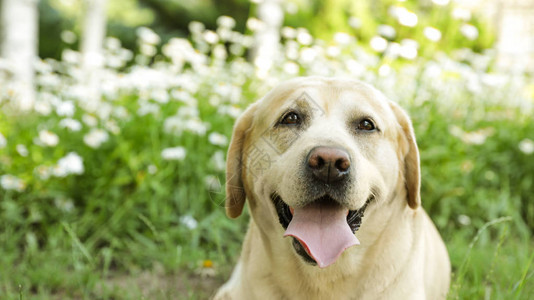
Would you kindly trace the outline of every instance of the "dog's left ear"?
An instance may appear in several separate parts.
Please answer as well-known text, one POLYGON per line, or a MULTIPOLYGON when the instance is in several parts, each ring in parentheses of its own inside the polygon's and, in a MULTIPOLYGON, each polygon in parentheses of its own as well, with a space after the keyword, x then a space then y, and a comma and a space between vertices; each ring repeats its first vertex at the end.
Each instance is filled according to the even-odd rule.
POLYGON ((246 195, 242 178, 242 169, 243 149, 246 136, 251 126, 255 110, 255 106, 253 103, 237 120, 234 127, 232 137, 227 155, 226 172, 226 198, 225 205, 227 217, 234 218, 239 216, 242 212, 246 198, 246 195))
POLYGON ((405 111, 395 103, 390 101, 390 105, 403 132, 402 136, 399 139, 399 144, 404 144, 403 148, 407 148, 407 152, 404 153, 404 176, 407 192, 408 205, 413 209, 417 209, 421 205, 420 194, 420 164, 419 153, 411 120, 405 111))

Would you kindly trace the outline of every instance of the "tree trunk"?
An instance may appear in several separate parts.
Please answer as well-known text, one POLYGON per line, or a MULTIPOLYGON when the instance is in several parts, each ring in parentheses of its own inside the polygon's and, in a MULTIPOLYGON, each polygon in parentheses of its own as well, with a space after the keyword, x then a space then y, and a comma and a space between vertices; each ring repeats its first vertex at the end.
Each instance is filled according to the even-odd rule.
POLYGON ((272 66, 279 54, 280 48, 280 31, 283 21, 284 14, 281 5, 280 0, 264 0, 258 4, 258 18, 263 22, 263 26, 255 32, 255 45, 253 53, 253 60, 259 72, 258 76, 264 76, 272 66))
POLYGON ((84 0, 85 7, 85 11, 82 42, 81 44, 82 60, 82 67, 85 73, 88 92, 88 98, 86 102, 81 104, 94 111, 98 106, 101 95, 99 86, 100 84, 100 78, 99 74, 104 64, 103 50, 103 43, 106 32, 106 6, 107 0, 84 0))
POLYGON ((14 96, 19 107, 24 110, 32 109, 35 98, 35 85, 34 80, 35 76, 34 63, 38 56, 38 10, 37 8, 38 0, 3 0, 1 4, 0 16, 2 32, 2 39, 0 56, 7 60, 12 72, 14 87, 13 85, 14 96))

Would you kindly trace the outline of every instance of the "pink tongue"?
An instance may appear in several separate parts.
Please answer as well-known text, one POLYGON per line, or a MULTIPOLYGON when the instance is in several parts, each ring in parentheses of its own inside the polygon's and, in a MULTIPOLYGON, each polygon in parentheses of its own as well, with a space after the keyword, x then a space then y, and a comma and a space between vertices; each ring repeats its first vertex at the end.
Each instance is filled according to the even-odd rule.
POLYGON ((293 210, 293 217, 284 235, 285 236, 292 236, 298 239, 321 268, 326 267, 335 262, 339 255, 346 249, 351 246, 361 244, 353 233, 346 221, 347 209, 335 204, 313 203, 303 208, 293 210))

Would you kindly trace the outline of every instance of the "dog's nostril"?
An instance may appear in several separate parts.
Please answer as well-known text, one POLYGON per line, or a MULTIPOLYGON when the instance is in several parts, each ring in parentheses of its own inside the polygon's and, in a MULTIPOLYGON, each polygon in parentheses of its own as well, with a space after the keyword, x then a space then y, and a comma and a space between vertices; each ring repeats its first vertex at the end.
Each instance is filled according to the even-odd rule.
POLYGON ((325 163, 325 160, 317 153, 311 153, 311 154, 308 160, 308 164, 312 169, 316 169, 324 167, 325 163))
POLYGON ((322 157, 318 157, 318 162, 317 167, 320 168, 324 166, 325 164, 325 162, 323 158, 322 157))
POLYGON ((344 158, 341 158, 336 161, 335 166, 339 171, 343 172, 348 170, 350 166, 350 162, 349 160, 344 158))
POLYGON ((348 174, 350 167, 350 158, 348 154, 345 150, 339 148, 319 146, 321 147, 316 147, 311 150, 308 156, 308 164, 314 177, 324 182, 328 183, 338 181, 344 178, 348 174))

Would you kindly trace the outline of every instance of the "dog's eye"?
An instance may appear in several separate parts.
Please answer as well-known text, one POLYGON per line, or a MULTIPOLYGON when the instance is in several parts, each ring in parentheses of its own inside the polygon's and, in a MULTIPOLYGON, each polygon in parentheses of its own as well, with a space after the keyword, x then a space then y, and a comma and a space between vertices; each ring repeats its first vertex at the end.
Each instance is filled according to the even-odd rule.
POLYGON ((297 113, 293 112, 289 112, 284 116, 280 122, 280 124, 289 125, 296 125, 301 123, 301 119, 299 115, 297 113))
POLYGON ((364 119, 358 124, 357 129, 363 131, 372 131, 376 129, 375 125, 372 121, 368 119, 364 119))

